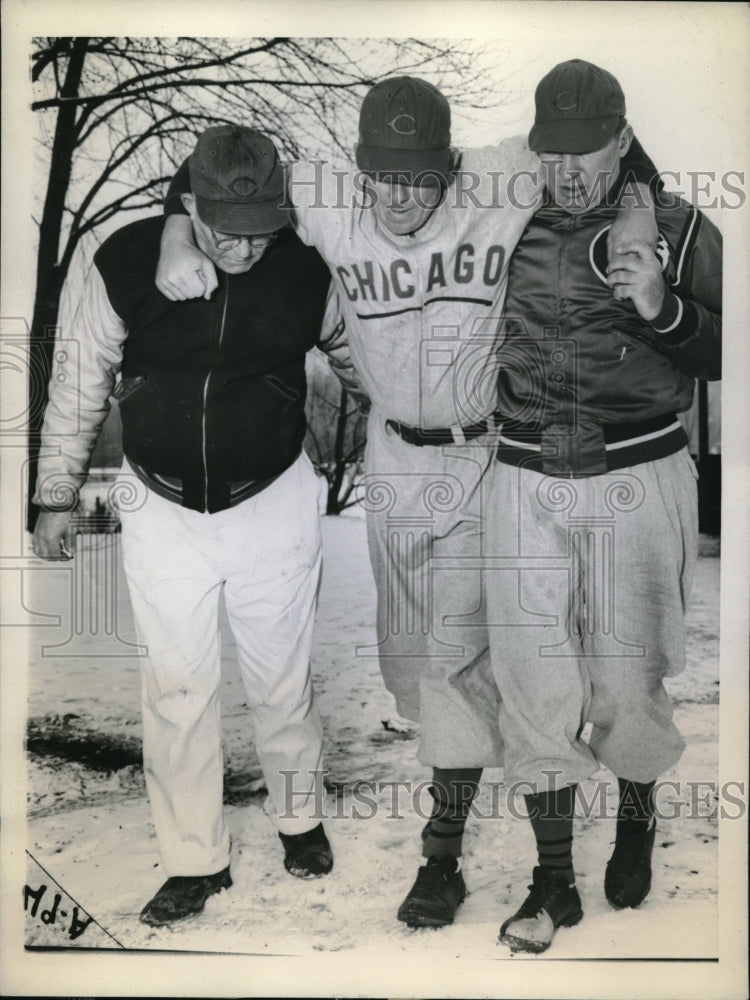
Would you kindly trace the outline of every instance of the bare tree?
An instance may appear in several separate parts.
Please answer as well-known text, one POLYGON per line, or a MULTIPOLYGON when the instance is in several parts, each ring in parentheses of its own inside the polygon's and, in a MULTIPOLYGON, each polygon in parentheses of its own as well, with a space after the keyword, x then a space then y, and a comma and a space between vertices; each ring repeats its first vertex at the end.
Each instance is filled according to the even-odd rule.
POLYGON ((306 408, 308 426, 305 448, 318 472, 325 477, 327 485, 326 514, 338 514, 356 503, 366 437, 366 418, 357 402, 332 373, 325 359, 316 351, 308 355, 307 368, 308 396, 306 408))
MULTIPOLYGON (((36 38, 32 58, 32 79, 37 96, 32 107, 39 114, 42 150, 46 165, 46 189, 40 206, 36 285, 31 334, 29 449, 31 458, 29 496, 33 493, 42 416, 46 393, 62 289, 76 253, 87 237, 101 238, 124 213, 142 213, 159 208, 166 183, 206 125, 222 122, 250 122, 273 136, 285 156, 345 156, 355 138, 356 112, 365 90, 380 77, 396 72, 427 75, 440 84, 455 103, 483 107, 481 70, 476 63, 476 46, 417 40, 316 39, 114 38, 36 38)), ((35 511, 30 507, 29 520, 32 528, 35 511)))

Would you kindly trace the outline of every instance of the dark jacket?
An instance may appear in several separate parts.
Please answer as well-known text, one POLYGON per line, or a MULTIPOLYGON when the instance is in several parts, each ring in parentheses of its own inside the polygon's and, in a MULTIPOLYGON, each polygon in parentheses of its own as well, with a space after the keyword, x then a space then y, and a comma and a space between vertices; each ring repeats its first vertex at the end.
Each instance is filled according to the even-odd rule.
MULTIPOLYGON (((324 319, 336 321, 335 297, 326 313, 330 275, 320 256, 288 229, 246 273, 232 276, 218 270, 219 286, 209 300, 198 299, 172 303, 156 289, 155 279, 163 221, 161 217, 137 221, 115 232, 98 250, 73 323, 76 348, 75 365, 53 375, 43 434, 45 447, 34 501, 49 510, 75 507, 99 430, 106 416, 118 370, 123 376, 114 394, 121 404, 124 453, 137 473, 157 492, 193 510, 214 512, 233 505, 267 485, 298 458, 305 433, 305 355, 319 340, 324 319)), ((347 353, 341 323, 323 349, 343 356, 347 353)))
POLYGON ((667 296, 660 316, 650 324, 641 319, 630 301, 616 301, 606 281, 606 236, 617 208, 607 203, 575 216, 549 202, 536 213, 523 235, 511 263, 502 343, 500 348, 499 409, 503 422, 499 460, 513 464, 524 464, 548 474, 571 476, 596 474, 665 456, 683 447, 687 439, 675 415, 691 407, 696 378, 719 379, 721 370, 721 236, 707 218, 680 199, 661 193, 656 213, 667 296))

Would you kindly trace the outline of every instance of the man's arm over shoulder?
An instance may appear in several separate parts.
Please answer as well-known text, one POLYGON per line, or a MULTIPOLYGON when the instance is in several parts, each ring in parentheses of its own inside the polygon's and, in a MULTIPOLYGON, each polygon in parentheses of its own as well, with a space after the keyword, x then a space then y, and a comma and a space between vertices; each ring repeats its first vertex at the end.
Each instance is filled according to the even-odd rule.
POLYGON ((467 149, 461 152, 456 181, 465 197, 470 199, 475 191, 474 200, 482 206, 507 206, 530 212, 539 207, 544 186, 541 173, 539 156, 529 149, 527 138, 519 135, 500 140, 495 144, 477 148, 467 149))
POLYGON ((370 204, 370 196, 365 189, 364 174, 355 168, 335 164, 325 159, 297 160, 286 166, 288 196, 294 228, 301 240, 323 252, 328 245, 335 245, 337 241, 347 230, 352 211, 370 204))
POLYGON ((191 221, 182 201, 182 195, 190 193, 189 157, 184 160, 171 180, 164 204, 165 220, 161 243, 161 251, 156 273, 156 287, 170 301, 182 301, 192 298, 201 298, 209 299, 218 286, 218 280, 213 262, 196 245, 191 221))
MULTIPOLYGON (((357 181, 357 174, 347 168, 337 169, 324 160, 296 161, 286 166, 287 200, 293 226, 304 243, 323 249, 329 243, 336 243, 348 212, 365 197, 357 181)), ((189 157, 179 167, 170 184, 164 206, 166 217, 156 278, 157 289, 173 302, 197 297, 210 298, 218 284, 214 264, 196 245, 191 223, 182 202, 182 195, 190 192, 189 157)))
MULTIPOLYGON (((655 166, 634 134, 620 165, 620 174, 615 189, 619 210, 608 232, 607 241, 608 259, 613 260, 621 247, 629 243, 643 242, 655 249, 658 241, 655 200, 662 188, 662 183, 655 166)), ((620 292, 615 288, 615 297, 620 298, 620 292)))

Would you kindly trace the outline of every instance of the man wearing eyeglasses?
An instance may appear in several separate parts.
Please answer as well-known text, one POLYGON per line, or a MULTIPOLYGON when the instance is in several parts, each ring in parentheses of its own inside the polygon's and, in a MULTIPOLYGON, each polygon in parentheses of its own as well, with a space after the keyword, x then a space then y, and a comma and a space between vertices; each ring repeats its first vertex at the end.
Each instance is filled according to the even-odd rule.
MULTIPOLYGON (((203 132, 190 159, 190 192, 182 195, 198 245, 217 267, 218 287, 211 300, 169 301, 154 285, 164 217, 148 218, 118 229, 97 251, 73 326, 80 352, 79 385, 52 376, 35 501, 42 509, 32 541, 35 553, 48 561, 70 558, 71 517, 113 391, 121 406, 126 477, 138 488, 138 501, 121 513, 123 560, 139 636, 148 649, 142 672, 144 767, 166 882, 140 913, 144 923, 159 927, 198 913, 210 895, 230 886, 230 841, 222 809, 223 772, 219 699, 220 663, 218 603, 222 591, 254 720, 257 749, 269 792, 266 809, 277 825, 289 873, 305 878, 330 872, 333 856, 315 806, 315 780, 322 772, 322 732, 311 681, 309 661, 321 566, 317 478, 301 445, 305 434, 305 353, 321 340, 330 276, 317 251, 304 245, 288 225, 282 168, 272 141, 254 129, 224 124, 203 132), (284 776, 294 772, 294 802, 286 802, 284 776)), ((336 342, 320 345, 336 354, 336 342)))

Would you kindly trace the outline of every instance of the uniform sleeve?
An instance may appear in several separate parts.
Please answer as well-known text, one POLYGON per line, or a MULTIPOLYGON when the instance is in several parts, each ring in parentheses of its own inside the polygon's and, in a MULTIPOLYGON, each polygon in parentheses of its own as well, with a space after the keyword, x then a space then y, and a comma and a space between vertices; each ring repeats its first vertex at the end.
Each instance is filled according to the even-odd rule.
POLYGON ((86 479, 92 453, 102 425, 110 409, 109 397, 122 362, 123 345, 126 338, 126 325, 112 308, 100 272, 94 265, 87 278, 79 305, 72 324, 72 343, 58 352, 49 387, 49 399, 44 418, 36 489, 32 502, 46 510, 71 510, 77 506, 79 490, 86 479))
POLYGON ((529 149, 527 139, 521 135, 501 140, 496 145, 466 150, 462 153, 457 182, 461 187, 461 197, 468 199, 478 199, 480 204, 508 206, 526 211, 532 211, 540 206, 544 187, 538 155, 529 149))
POLYGON ((661 313, 651 322, 661 349, 680 370, 696 378, 713 381, 721 379, 722 343, 721 319, 722 309, 722 238, 716 226, 705 216, 692 206, 688 206, 688 217, 683 231, 681 248, 678 254, 676 282, 668 288, 661 313))
POLYGON ((371 404, 369 398, 361 386, 350 354, 346 331, 346 326, 340 306, 339 296, 333 284, 330 285, 321 333, 317 346, 327 355, 329 365, 343 387, 355 400, 360 409, 365 413, 371 404))
POLYGON ((364 207, 369 201, 364 185, 362 174, 347 167, 337 167, 324 160, 295 161, 288 169, 288 191, 293 213, 294 228, 303 242, 323 250, 329 246, 334 246, 343 237, 353 208, 364 207))

